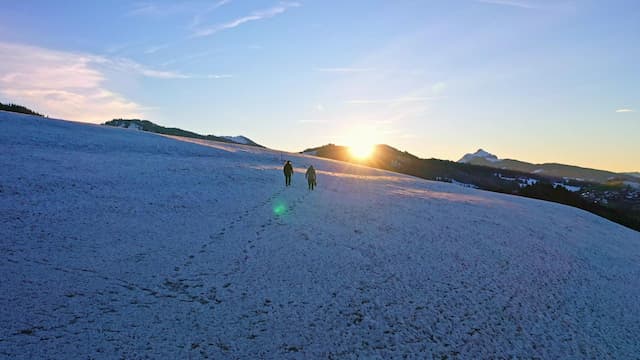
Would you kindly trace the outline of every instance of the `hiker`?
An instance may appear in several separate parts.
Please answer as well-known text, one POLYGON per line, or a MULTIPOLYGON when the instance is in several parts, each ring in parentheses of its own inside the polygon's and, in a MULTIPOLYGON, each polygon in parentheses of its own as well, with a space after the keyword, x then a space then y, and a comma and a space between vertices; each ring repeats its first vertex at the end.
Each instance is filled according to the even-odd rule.
POLYGON ((313 166, 311 165, 310 165, 306 172, 305 177, 307 178, 309 190, 313 190, 316 185, 316 172, 313 166))
POLYGON ((284 169, 283 169, 285 177, 285 184, 286 186, 290 186, 291 184, 291 177, 293 173, 293 168, 291 163, 288 159, 284 165, 284 169))

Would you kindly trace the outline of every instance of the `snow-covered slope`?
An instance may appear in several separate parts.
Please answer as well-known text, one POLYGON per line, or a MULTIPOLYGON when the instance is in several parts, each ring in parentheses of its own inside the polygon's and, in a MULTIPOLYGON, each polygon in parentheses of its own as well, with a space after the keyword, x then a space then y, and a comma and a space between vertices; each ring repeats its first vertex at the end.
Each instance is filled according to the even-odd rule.
POLYGON ((635 358, 640 352, 640 234, 586 212, 556 204, 492 193, 314 158, 246 146, 191 139, 186 142, 149 133, 45 119, 0 112, 0 357, 13 358, 357 358, 635 358), (318 169, 318 189, 310 193, 304 183, 303 168, 311 163, 318 169), (291 159, 296 169, 292 187, 285 189, 281 168, 283 159, 291 159))
POLYGON ((483 149, 479 149, 474 153, 468 153, 463 156, 460 160, 457 161, 460 163, 468 163, 475 159, 483 159, 491 162, 495 162, 499 161, 498 157, 497 156, 483 150, 483 149))
POLYGON ((249 139, 243 136, 222 136, 222 137, 232 141, 239 144, 243 144, 247 145, 252 143, 253 142, 249 139))

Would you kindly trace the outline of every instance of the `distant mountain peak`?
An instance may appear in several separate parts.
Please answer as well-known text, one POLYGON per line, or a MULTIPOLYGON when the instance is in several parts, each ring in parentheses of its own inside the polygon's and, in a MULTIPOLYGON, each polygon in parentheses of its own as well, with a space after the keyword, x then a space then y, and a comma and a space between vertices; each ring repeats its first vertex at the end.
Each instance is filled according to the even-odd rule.
POLYGON ((490 153, 480 148, 474 153, 468 153, 463 156, 460 160, 457 161, 460 163, 468 163, 472 161, 474 159, 480 158, 488 161, 495 162, 499 161, 500 160, 497 156, 490 153))

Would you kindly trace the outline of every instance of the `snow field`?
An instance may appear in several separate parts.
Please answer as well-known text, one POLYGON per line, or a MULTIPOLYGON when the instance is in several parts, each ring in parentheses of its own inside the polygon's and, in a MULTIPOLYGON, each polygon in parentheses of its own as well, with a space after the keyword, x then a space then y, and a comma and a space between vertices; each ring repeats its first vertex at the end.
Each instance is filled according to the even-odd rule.
POLYGON ((284 154, 296 167, 292 187, 285 189, 280 152, 243 146, 186 139, 182 141, 136 131, 66 122, 0 112, 0 309, 0 357, 15 358, 467 358, 635 358, 640 351, 640 234, 585 212, 556 204, 458 187, 302 155, 284 154), (310 163, 318 169, 318 189, 308 192, 303 168, 310 163))

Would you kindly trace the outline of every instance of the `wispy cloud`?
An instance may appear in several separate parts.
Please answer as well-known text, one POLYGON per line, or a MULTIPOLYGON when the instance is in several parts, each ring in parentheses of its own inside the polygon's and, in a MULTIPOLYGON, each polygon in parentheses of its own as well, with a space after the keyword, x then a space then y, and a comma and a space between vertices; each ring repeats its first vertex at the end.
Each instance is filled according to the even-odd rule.
POLYGON ((356 73, 367 72, 375 70, 376 69, 370 68, 364 68, 344 67, 332 67, 328 68, 315 68, 314 70, 319 72, 338 73, 356 73))
POLYGON ((531 3, 522 1, 508 0, 476 0, 476 2, 495 5, 507 6, 520 8, 525 9, 534 9, 537 7, 531 3))
POLYGON ((440 99, 443 97, 435 96, 429 96, 427 97, 403 97, 383 99, 360 99, 348 100, 344 102, 347 104, 400 104, 404 103, 425 102, 440 99))
POLYGON ((0 43, 0 94, 12 101, 32 106, 41 112, 54 117, 93 122, 105 121, 113 117, 143 117, 144 107, 105 87, 106 75, 98 69, 99 57, 83 54, 58 51, 18 44, 0 43))
POLYGON ((193 61, 204 57, 208 57, 212 55, 221 53, 221 50, 211 49, 210 50, 199 52, 181 56, 176 58, 170 59, 160 64, 163 67, 179 63, 183 64, 192 62, 193 61))
POLYGON ((164 17, 183 12, 190 11, 191 7, 189 3, 182 3, 178 2, 172 3, 161 3, 146 1, 142 2, 133 3, 123 15, 127 17, 164 17))
POLYGON ((159 45, 153 46, 147 48, 144 52, 146 54, 153 54, 161 50, 165 49, 169 47, 169 44, 163 44, 159 45))
POLYGON ((119 43, 117 44, 112 44, 107 46, 104 50, 106 53, 111 54, 115 54, 121 52, 131 46, 131 44, 127 43, 119 43))
POLYGON ((109 58, 101 56, 86 55, 87 59, 91 62, 101 65, 113 70, 123 73, 151 78, 168 80, 173 79, 214 79, 229 78, 233 76, 230 74, 189 74, 175 71, 154 69, 129 59, 125 58, 109 58))
POLYGON ((255 21, 270 18, 286 12, 288 9, 301 6, 300 3, 294 2, 283 2, 269 9, 253 12, 252 14, 232 20, 228 22, 216 25, 202 27, 195 29, 191 36, 192 37, 200 37, 209 36, 225 30, 231 29, 252 21, 255 21))
POLYGON ((618 109, 614 112, 619 113, 631 113, 635 112, 635 110, 627 108, 620 108, 622 109, 618 109))
POLYGON ((112 75, 131 77, 144 77, 162 80, 183 79, 221 79, 233 77, 229 74, 216 74, 198 75, 154 69, 126 58, 112 58, 90 54, 53 50, 29 45, 0 42, 0 94, 10 101, 32 106, 41 112, 53 117, 93 122, 104 121, 114 117, 143 117, 147 108, 108 88, 106 84, 112 75))
POLYGON ((212 10, 214 10, 220 7, 229 3, 231 3, 231 0, 219 0, 219 1, 213 4, 210 8, 212 10))
POLYGON ((131 9, 128 10, 125 15, 128 16, 146 15, 153 14, 157 13, 158 9, 156 5, 152 3, 137 3, 132 5, 131 9))
POLYGON ((161 79, 189 79, 197 76, 185 74, 179 72, 153 69, 129 59, 125 58, 108 58, 103 56, 89 55, 84 55, 88 62, 100 65, 119 72, 152 78, 161 79))
POLYGON ((210 79, 220 79, 231 78, 234 76, 230 74, 208 74, 210 75, 206 75, 205 78, 210 79))
POLYGON ((231 3, 231 0, 220 0, 211 5, 203 11, 196 14, 189 25, 189 28, 193 30, 202 24, 202 18, 208 14, 225 5, 231 3))

